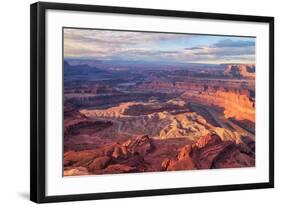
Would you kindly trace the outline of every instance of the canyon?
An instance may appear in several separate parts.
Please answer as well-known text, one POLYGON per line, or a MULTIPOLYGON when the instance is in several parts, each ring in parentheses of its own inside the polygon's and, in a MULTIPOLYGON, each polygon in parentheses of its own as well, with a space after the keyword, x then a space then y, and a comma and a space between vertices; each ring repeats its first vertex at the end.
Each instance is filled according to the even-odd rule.
POLYGON ((115 69, 97 68, 92 65, 72 65, 65 61, 64 68, 64 170, 64 176, 100 174, 188 170, 203 169, 234 168, 251 167, 255 166, 255 65, 233 64, 209 68, 151 69, 115 69))

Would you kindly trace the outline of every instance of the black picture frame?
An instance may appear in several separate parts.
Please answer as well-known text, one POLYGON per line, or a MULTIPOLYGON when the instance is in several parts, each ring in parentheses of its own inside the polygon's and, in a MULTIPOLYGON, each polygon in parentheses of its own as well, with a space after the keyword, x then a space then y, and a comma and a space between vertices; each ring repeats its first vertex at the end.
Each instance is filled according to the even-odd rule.
POLYGON ((75 4, 55 3, 39 2, 31 5, 30 10, 30 103, 30 193, 30 200, 38 203, 67 201, 86 200, 91 200, 115 198, 148 196, 192 193, 205 192, 210 192, 251 189, 274 188, 274 18, 261 16, 236 15, 224 14, 165 10, 137 8, 102 6, 75 4), (131 15, 147 15, 151 16, 188 18, 203 19, 228 20, 254 22, 261 22, 269 24, 269 102, 269 181, 261 183, 237 184, 233 184, 216 186, 209 186, 186 188, 176 188, 152 190, 147 190, 119 192, 97 193, 51 196, 46 196, 45 184, 46 168, 45 164, 46 150, 45 145, 46 135, 45 121, 46 111, 46 95, 45 91, 46 85, 45 77, 46 71, 45 64, 46 12, 49 9, 58 10, 77 11, 126 14, 131 15))

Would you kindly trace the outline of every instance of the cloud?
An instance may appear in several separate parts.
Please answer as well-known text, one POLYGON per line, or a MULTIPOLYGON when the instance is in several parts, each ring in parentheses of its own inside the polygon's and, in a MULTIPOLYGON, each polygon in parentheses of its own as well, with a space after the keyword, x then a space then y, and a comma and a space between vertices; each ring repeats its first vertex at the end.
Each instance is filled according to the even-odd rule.
POLYGON ((222 40, 221 40, 217 43, 216 43, 212 46, 217 47, 242 47, 255 46, 255 42, 253 41, 238 40, 224 39, 222 40))
POLYGON ((192 47, 188 48, 183 48, 186 50, 199 50, 204 48, 201 47, 192 47))
POLYGON ((75 29, 64 29, 64 52, 65 56, 73 56, 84 55, 100 57, 105 54, 109 55, 113 55, 119 52, 122 52, 131 48, 141 48, 145 44, 154 44, 161 41, 165 41, 173 39, 185 39, 193 37, 193 35, 169 34, 160 33, 138 32, 126 32, 122 31, 122 32, 106 30, 97 30, 75 29))
POLYGON ((181 34, 154 33, 146 32, 131 32, 103 30, 75 29, 64 29, 64 57, 90 57, 98 59, 112 59, 135 60, 189 62, 211 62, 215 63, 220 62, 236 61, 236 63, 250 61, 253 63, 255 60, 255 40, 244 38, 246 39, 239 38, 235 39, 227 37, 216 37, 217 41, 210 41, 211 37, 207 37, 208 41, 203 41, 206 36, 181 34))
POLYGON ((210 46, 205 46, 200 48, 192 49, 188 49, 180 50, 172 52, 161 52, 161 55, 166 57, 167 58, 180 61, 191 62, 202 62, 206 61, 211 62, 225 62, 229 61, 242 62, 254 62, 255 58, 255 47, 252 46, 248 47, 228 47, 222 48, 210 46))

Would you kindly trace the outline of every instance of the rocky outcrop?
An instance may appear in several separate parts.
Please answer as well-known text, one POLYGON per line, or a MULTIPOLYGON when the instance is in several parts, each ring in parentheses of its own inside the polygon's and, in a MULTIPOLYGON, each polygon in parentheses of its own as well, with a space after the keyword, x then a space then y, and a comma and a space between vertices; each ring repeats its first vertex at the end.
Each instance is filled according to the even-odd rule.
POLYGON ((93 174, 118 173, 137 172, 141 172, 145 170, 146 163, 143 157, 154 150, 153 140, 146 136, 142 136, 134 139, 128 140, 122 143, 115 143, 96 150, 72 151, 66 152, 64 155, 64 165, 65 169, 64 171, 65 175, 80 175, 81 171, 93 174))
POLYGON ((241 77, 246 78, 255 78, 255 65, 251 64, 230 64, 232 65, 227 65, 227 66, 224 72, 225 75, 229 75, 229 76, 241 78, 241 77))
POLYGON ((150 152, 154 149, 154 146, 151 139, 146 135, 146 136, 139 137, 134 140, 131 140, 131 139, 122 144, 122 145, 124 148, 126 150, 131 153, 135 154, 139 154, 139 155, 143 156, 150 152))
POLYGON ((255 166, 255 162, 254 141, 253 141, 246 137, 242 138, 243 143, 237 144, 233 141, 222 141, 218 135, 214 134, 210 134, 200 138, 196 143, 187 145, 180 149, 176 158, 177 159, 166 159, 162 162, 162 166, 163 170, 171 171, 180 170, 208 169, 219 168, 227 168, 250 167, 255 166))
POLYGON ((157 147, 155 145, 155 141, 147 136, 138 137, 121 142, 110 144, 99 149, 78 151, 69 151, 64 154, 64 176, 75 175, 104 174, 126 173, 152 171, 166 171, 187 170, 204 169, 227 168, 250 167, 255 166, 255 142, 247 137, 243 136, 238 144, 234 141, 228 141, 222 140, 217 134, 209 134, 200 138, 195 143, 189 143, 184 146, 180 145, 177 151, 173 152, 171 145, 164 148, 165 140, 159 140, 157 147), (168 151, 172 152, 169 154, 166 152, 168 151), (163 155, 167 157, 160 157, 163 155), (159 157, 161 161, 158 160, 159 157))

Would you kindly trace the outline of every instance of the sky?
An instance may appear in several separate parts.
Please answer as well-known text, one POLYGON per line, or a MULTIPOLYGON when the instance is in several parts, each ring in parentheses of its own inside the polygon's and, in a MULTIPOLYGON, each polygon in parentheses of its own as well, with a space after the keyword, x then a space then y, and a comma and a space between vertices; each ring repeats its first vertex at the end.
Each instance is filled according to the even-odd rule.
POLYGON ((80 29, 76 29, 64 28, 64 58, 83 58, 99 60, 113 60, 159 62, 196 63, 216 64, 233 63, 244 63, 255 64, 255 38, 247 37, 222 36, 206 35, 182 34, 161 33, 143 32, 118 31, 110 30, 80 29))

